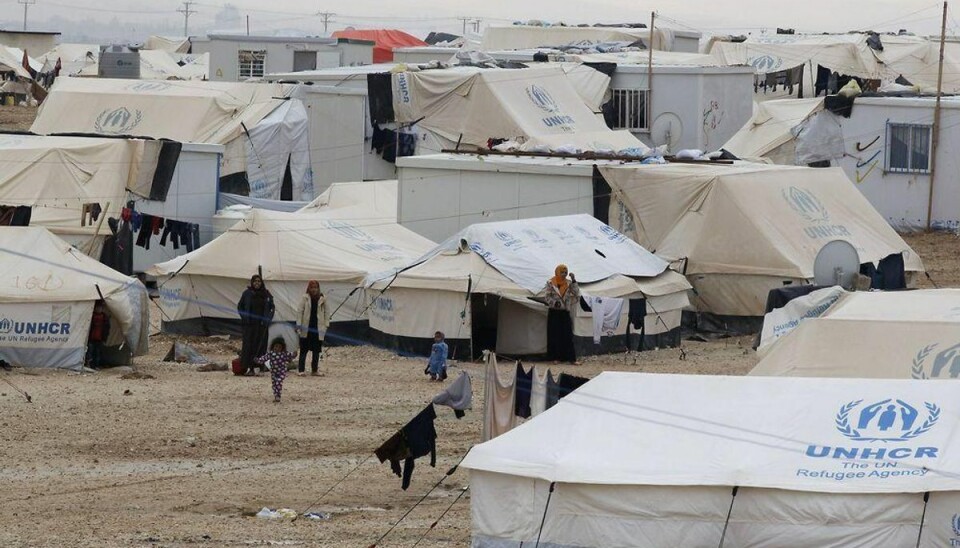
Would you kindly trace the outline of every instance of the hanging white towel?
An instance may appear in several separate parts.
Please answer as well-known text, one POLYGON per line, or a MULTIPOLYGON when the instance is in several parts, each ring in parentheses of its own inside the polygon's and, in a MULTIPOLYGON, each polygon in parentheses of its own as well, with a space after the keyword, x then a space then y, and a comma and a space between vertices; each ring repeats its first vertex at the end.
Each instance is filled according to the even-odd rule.
POLYGON ((592 296, 584 296, 583 298, 592 309, 593 319, 594 343, 599 344, 603 335, 613 335, 619 327, 624 304, 624 299, 592 296))

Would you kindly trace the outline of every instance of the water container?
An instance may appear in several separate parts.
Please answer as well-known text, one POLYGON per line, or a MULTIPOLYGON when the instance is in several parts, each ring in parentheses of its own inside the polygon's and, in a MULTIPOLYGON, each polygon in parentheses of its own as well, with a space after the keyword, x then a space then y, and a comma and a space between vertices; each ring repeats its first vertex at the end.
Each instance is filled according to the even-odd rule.
POLYGON ((140 79, 140 59, 139 52, 122 45, 112 45, 110 46, 101 46, 98 69, 98 76, 102 78, 115 78, 136 79, 140 79))
POLYGON ((237 222, 244 219, 250 214, 252 207, 248 205, 232 205, 219 210, 214 216, 212 220, 213 238, 222 234, 232 227, 237 222))

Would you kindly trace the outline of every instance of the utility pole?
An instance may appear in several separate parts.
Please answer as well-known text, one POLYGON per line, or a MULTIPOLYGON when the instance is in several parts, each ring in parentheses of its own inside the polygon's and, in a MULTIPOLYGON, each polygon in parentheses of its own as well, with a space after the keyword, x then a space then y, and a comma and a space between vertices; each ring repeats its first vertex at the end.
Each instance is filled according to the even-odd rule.
POLYGON ((477 18, 473 20, 473 22, 474 32, 478 34, 479 34, 480 27, 482 20, 481 18, 477 18))
POLYGON ((249 15, 246 15, 246 35, 249 36, 250 34, 250 19, 249 15))
POLYGON ((319 12, 317 15, 321 18, 323 26, 323 31, 325 35, 328 33, 328 26, 332 19, 336 14, 331 12, 319 12))
POLYGON ((189 36, 188 31, 189 16, 197 12, 192 9, 192 5, 197 2, 190 0, 185 0, 183 3, 183 7, 176 10, 184 15, 184 36, 187 37, 189 36))
POLYGON ((458 19, 462 21, 462 35, 465 36, 466 34, 467 27, 468 23, 471 23, 473 18, 469 17, 459 17, 458 19))
POLYGON ((650 130, 652 139, 652 115, 653 111, 652 107, 653 91, 653 87, 652 83, 653 77, 653 57, 654 41, 655 11, 651 12, 648 46, 648 69, 647 74, 648 78, 647 87, 647 95, 645 103, 645 107, 646 127, 650 130))
POLYGON ((932 223, 932 213, 934 190, 934 181, 936 172, 937 160, 937 153, 939 146, 939 140, 941 120, 941 103, 945 40, 945 35, 948 7, 948 3, 944 1, 939 49, 937 90, 932 131, 931 156, 930 161, 929 184, 928 206, 927 215, 927 230, 930 230, 932 223))
POLYGON ((36 0, 18 0, 18 3, 22 4, 24 7, 23 32, 27 30, 28 6, 36 4, 36 0))

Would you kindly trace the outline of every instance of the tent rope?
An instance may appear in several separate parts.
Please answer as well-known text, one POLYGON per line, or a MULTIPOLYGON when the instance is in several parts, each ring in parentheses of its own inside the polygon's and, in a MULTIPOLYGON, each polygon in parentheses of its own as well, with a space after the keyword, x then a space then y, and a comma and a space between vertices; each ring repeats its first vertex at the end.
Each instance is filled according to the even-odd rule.
POLYGON ((447 471, 445 475, 430 488, 414 505, 403 514, 399 520, 395 523, 382 535, 367 548, 375 548, 401 523, 435 490, 449 477, 456 472, 458 468, 470 451, 471 447, 464 454, 454 466, 447 471))
POLYGON ((545 523, 546 517, 555 488, 555 482, 551 482, 549 488, 548 496, 546 502, 540 525, 538 532, 535 548, 538 548, 541 538, 542 533, 545 523))
POLYGON ((12 387, 12 388, 25 397, 27 403, 32 403, 32 397, 25 391, 21 389, 16 385, 12 382, 4 377, 0 377, 0 380, 2 380, 12 387))
POLYGON ((433 522, 430 526, 416 542, 412 548, 416 548, 426 537, 439 523, 452 508, 464 495, 469 490, 469 486, 463 488, 455 499, 444 511, 437 520, 433 522))
POLYGON ((925 520, 925 516, 927 509, 930 494, 929 491, 924 493, 923 499, 924 503, 921 519, 920 521, 916 547, 919 548, 921 543, 922 534, 925 520))
POLYGON ((373 453, 364 459, 337 481, 304 510, 302 514, 305 514, 315 507, 331 492, 340 485, 351 475, 373 457, 373 453))
POLYGON ((738 492, 739 486, 734 486, 732 490, 732 495, 726 518, 719 543, 718 548, 722 548, 725 539, 725 535, 731 518, 733 506, 738 492))

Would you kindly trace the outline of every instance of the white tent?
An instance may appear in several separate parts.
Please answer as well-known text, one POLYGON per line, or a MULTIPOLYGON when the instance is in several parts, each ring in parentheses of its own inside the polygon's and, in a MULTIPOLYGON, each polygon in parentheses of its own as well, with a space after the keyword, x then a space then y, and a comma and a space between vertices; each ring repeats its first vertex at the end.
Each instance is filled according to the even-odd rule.
POLYGON ((191 82, 80 78, 58 78, 41 107, 30 131, 40 134, 78 133, 100 135, 133 135, 184 142, 222 144, 226 147, 220 176, 247 173, 251 197, 279 199, 286 165, 290 162, 293 199, 314 199, 314 191, 309 161, 308 120, 302 102, 288 97, 295 92, 294 86, 261 83, 191 82))
MULTIPOLYGON (((557 264, 565 263, 578 279, 583 295, 629 299, 646 299, 646 312, 642 334, 646 339, 640 342, 641 329, 634 329, 632 346, 674 346, 678 340, 681 310, 689 305, 686 292, 690 287, 682 276, 666 269, 667 264, 601 222, 585 214, 472 225, 397 272, 372 276, 370 327, 385 345, 415 352, 427 352, 435 330, 444 331, 449 345, 458 347, 462 356, 488 349, 511 355, 534 355, 546 353, 546 307, 529 299, 541 290, 557 264)), ((581 355, 623 350, 629 307, 624 305, 618 327, 612 336, 604 336, 599 346, 593 343, 593 314, 579 308, 574 319, 574 332, 581 355)))
POLYGON ((111 338, 107 341, 109 346, 123 345, 134 355, 141 355, 147 352, 149 327, 146 288, 134 278, 128 278, 80 252, 42 227, 1 227, 0 234, 0 278, 8 281, 0 286, 0 357, 12 363, 31 367, 78 368, 83 365, 94 302, 103 298, 111 318, 111 338))
POLYGON ((174 53, 188 53, 191 46, 189 37, 177 37, 152 35, 147 38, 143 45, 143 50, 157 50, 174 53))
MULTIPOLYGON (((639 42, 645 45, 649 41, 650 32, 648 28, 557 26, 511 25, 490 25, 485 27, 481 44, 481 51, 515 50, 564 46, 576 43, 590 44, 595 43, 618 42, 632 43, 639 42)), ((658 27, 654 32, 654 50, 672 50, 674 35, 672 30, 658 27)))
POLYGON ((776 164, 787 165, 797 165, 797 153, 796 140, 804 123, 824 111, 824 98, 814 98, 812 99, 789 99, 773 100, 755 104, 753 117, 722 147, 742 159, 756 159, 765 158, 776 164))
POLYGON ((396 121, 400 123, 416 123, 418 128, 429 131, 449 149, 458 144, 486 148, 489 140, 498 138, 521 142, 526 150, 541 144, 552 148, 570 145, 583 150, 615 151, 628 148, 646 148, 643 144, 627 131, 613 131, 608 128, 601 117, 588 107, 585 101, 596 102, 596 96, 602 97, 609 85, 609 78, 592 69, 593 84, 589 86, 580 74, 581 86, 575 87, 561 64, 523 69, 478 69, 474 67, 456 67, 449 69, 398 73, 393 75, 393 99, 396 121))
POLYGON ((662 258, 682 263, 682 268, 695 289, 697 310, 723 316, 762 316, 769 290, 788 284, 809 283, 813 278, 813 262, 821 247, 831 240, 847 240, 857 249, 861 263, 875 263, 889 255, 903 253, 908 277, 923 270, 920 258, 886 222, 838 168, 819 169, 738 162, 732 165, 682 164, 598 167, 612 189, 610 217, 613 225, 662 258))
POLYGON ((8 206, 28 206, 32 208, 30 226, 42 226, 81 248, 86 253, 97 256, 102 238, 110 233, 105 222, 98 231, 96 223, 81 223, 83 204, 98 203, 103 209, 103 217, 117 217, 125 204, 128 188, 135 189, 139 178, 146 143, 142 140, 18 135, 0 135, 0 204, 8 206))
POLYGON ((819 316, 805 319, 797 327, 769 346, 750 375, 799 377, 912 378, 919 379, 960 378, 960 339, 957 335, 960 324, 960 290, 951 289, 891 292, 859 292, 846 294, 819 316))
MULTIPOLYGON (((157 50, 144 49, 139 51, 140 71, 139 78, 143 80, 209 80, 209 53, 195 55, 157 50)), ((99 77, 99 61, 88 63, 75 73, 69 73, 84 77, 99 77)))
POLYGON ((275 321, 294 321, 307 281, 317 279, 327 298, 332 323, 366 321, 366 307, 362 299, 362 292, 354 291, 368 274, 402 266, 429 250, 435 244, 394 223, 378 220, 344 219, 322 213, 286 213, 253 209, 249 215, 208 244, 190 253, 153 267, 147 273, 162 278, 160 307, 163 314, 165 330, 192 332, 200 330, 229 330, 238 318, 236 304, 250 277, 260 271, 267 287, 273 294, 277 308, 275 321))
POLYGON ((87 66, 98 64, 100 46, 95 44, 61 43, 52 50, 37 58, 47 70, 53 69, 59 59, 61 65, 60 77, 76 75, 87 66))
MULTIPOLYGON (((939 43, 923 37, 908 36, 879 35, 882 51, 869 46, 870 36, 866 34, 816 35, 779 35, 752 35, 743 42, 716 40, 709 45, 709 52, 726 64, 744 64, 754 66, 760 75, 804 66, 808 89, 816 77, 816 66, 822 66, 840 74, 889 83, 901 76, 926 90, 935 90, 937 84, 939 53, 939 43)), ((960 47, 950 42, 945 55, 943 78, 943 90, 949 93, 960 92, 960 47)))
POLYGON ((960 464, 960 383, 897 380, 827 379, 691 376, 604 372, 534 419, 490 441, 473 447, 461 465, 469 469, 474 548, 495 548, 539 545, 553 548, 596 547, 841 546, 951 546, 960 535, 954 526, 960 497, 960 477, 954 472, 960 464))

